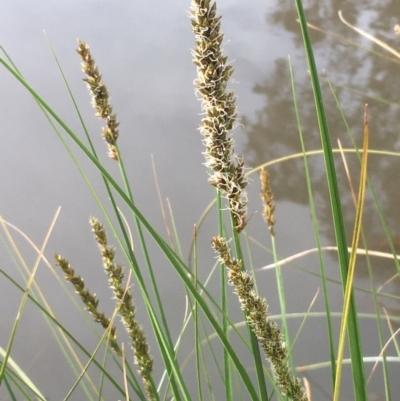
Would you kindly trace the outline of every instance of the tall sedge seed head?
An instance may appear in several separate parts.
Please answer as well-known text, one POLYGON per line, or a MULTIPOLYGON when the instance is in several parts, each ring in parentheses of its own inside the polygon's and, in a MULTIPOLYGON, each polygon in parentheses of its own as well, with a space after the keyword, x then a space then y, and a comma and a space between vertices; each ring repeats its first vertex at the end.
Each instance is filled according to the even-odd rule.
POLYGON ((260 173, 261 187, 261 197, 263 201, 264 208, 262 214, 270 230, 271 235, 275 237, 274 225, 275 227, 275 215, 274 217, 275 206, 273 200, 273 196, 272 191, 270 186, 269 175, 267 171, 263 168, 260 173))
POLYGON ((100 313, 97 308, 99 301, 94 294, 92 294, 89 290, 85 290, 84 280, 80 276, 76 276, 73 268, 72 268, 67 260, 59 255, 55 255, 55 262, 57 266, 61 267, 65 275, 65 279, 73 284, 76 292, 81 298, 87 310, 93 315, 95 321, 101 324, 102 328, 109 330, 108 340, 111 347, 119 356, 123 356, 117 342, 116 328, 109 323, 111 323, 110 319, 105 316, 104 313, 100 313))
POLYGON ((221 261, 227 267, 228 280, 230 284, 234 286, 234 291, 238 296, 242 309, 246 312, 247 320, 250 326, 264 351, 267 358, 273 366, 276 378, 284 393, 289 399, 297 401, 307 401, 307 396, 298 379, 291 376, 287 361, 287 351, 283 336, 275 322, 268 320, 268 307, 265 299, 259 297, 254 289, 254 284, 252 278, 247 272, 242 270, 242 261, 232 258, 226 239, 219 237, 214 237, 211 242, 221 261))
POLYGON ((216 3, 210 5, 210 0, 192 0, 191 15, 191 25, 196 37, 196 47, 192 52, 194 63, 197 67, 196 92, 202 100, 202 108, 204 115, 200 129, 203 136, 203 142, 206 148, 205 154, 206 164, 212 171, 208 181, 221 190, 228 200, 230 210, 234 219, 236 229, 239 233, 246 225, 247 203, 247 196, 245 190, 247 180, 244 174, 244 164, 243 159, 238 159, 233 150, 234 141, 230 136, 230 132, 234 127, 237 114, 234 92, 225 90, 234 69, 227 64, 227 57, 222 54, 222 46, 223 36, 220 26, 221 17, 216 17, 216 3))
POLYGON ((153 360, 150 355, 146 336, 142 328, 135 318, 136 310, 130 290, 123 285, 124 274, 121 265, 115 265, 114 261, 115 253, 115 248, 107 245, 107 236, 103 225, 96 219, 91 216, 90 221, 96 242, 98 243, 104 267, 109 279, 109 283, 112 290, 117 301, 117 308, 125 328, 131 340, 133 351, 134 349, 135 362, 138 366, 138 370, 141 376, 148 396, 151 401, 156 399, 153 388, 151 375, 153 367, 153 360))
POLYGON ((112 113, 113 110, 109 102, 109 94, 106 85, 101 79, 102 77, 97 68, 94 60, 91 55, 90 49, 88 45, 78 39, 78 47, 77 52, 81 58, 82 62, 82 70, 88 77, 84 79, 92 96, 92 104, 96 111, 96 115, 100 118, 106 120, 106 127, 103 127, 102 132, 103 137, 107 143, 109 150, 109 157, 117 161, 118 161, 118 153, 115 144, 119 135, 117 128, 119 124, 117 121, 117 115, 112 113))

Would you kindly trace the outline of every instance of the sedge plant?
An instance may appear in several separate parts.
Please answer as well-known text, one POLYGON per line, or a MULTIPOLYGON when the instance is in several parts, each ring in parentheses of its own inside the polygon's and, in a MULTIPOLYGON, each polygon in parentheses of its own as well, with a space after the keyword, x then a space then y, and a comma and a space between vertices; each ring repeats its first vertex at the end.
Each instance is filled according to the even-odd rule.
MULTIPOLYGON (((89 399, 102 399, 103 386, 111 382, 120 399, 161 400, 201 400, 216 399, 216 386, 222 387, 227 401, 237 399, 235 388, 239 386, 242 400, 313 400, 310 385, 301 381, 293 351, 287 319, 284 284, 275 244, 276 219, 274 198, 267 169, 260 168, 263 215, 271 236, 282 315, 282 329, 272 317, 267 304, 268 294, 258 288, 244 257, 244 245, 251 222, 248 215, 246 186, 249 182, 244 159, 235 153, 232 131, 237 124, 236 94, 228 88, 233 71, 222 48, 224 38, 216 3, 209 0, 191 0, 191 27, 195 37, 195 46, 192 53, 197 72, 195 91, 201 102, 202 117, 199 129, 203 139, 205 162, 210 184, 215 188, 218 222, 215 234, 211 239, 210 253, 213 249, 221 267, 221 292, 219 300, 211 294, 206 283, 199 280, 197 270, 201 267, 195 251, 195 271, 152 226, 136 204, 124 164, 124 150, 118 147, 119 123, 110 101, 110 96, 88 44, 79 40, 77 50, 96 114, 105 124, 101 134, 107 145, 109 158, 118 165, 122 180, 122 186, 98 156, 88 134, 86 144, 27 82, 9 58, 1 58, 0 62, 28 91, 62 138, 58 125, 94 165, 102 177, 111 205, 111 211, 102 203, 68 144, 63 142, 93 193, 103 213, 103 219, 90 217, 90 223, 115 304, 113 316, 108 316, 99 310, 99 300, 64 256, 56 254, 54 264, 71 284, 86 309, 100 329, 99 345, 107 349, 106 358, 112 359, 120 374, 119 380, 110 375, 105 363, 100 363, 96 353, 91 354, 54 316, 37 294, 31 293, 32 276, 25 288, 2 271, 3 276, 24 294, 19 313, 29 299, 48 319, 49 325, 58 329, 53 335, 83 352, 87 362, 70 359, 71 368, 79 367, 76 385, 81 387, 89 399), (154 273, 154 259, 149 250, 150 241, 156 244, 185 288, 188 301, 188 311, 178 339, 172 336, 166 308, 161 297, 160 285, 154 273), (195 328, 195 344, 197 393, 184 373, 179 356, 179 345, 189 325, 195 328), (142 299, 149 323, 146 327, 137 319, 135 299, 142 299), (234 308, 243 310, 244 334, 233 321, 230 312, 234 308), (102 374, 101 384, 93 386, 87 365, 94 365, 102 374), (250 362, 242 360, 232 342, 238 338, 250 356, 250 362), (141 245, 133 248, 130 232, 134 225, 141 245), (130 343, 131 351, 124 347, 118 333, 125 331, 130 343), (219 379, 216 385, 208 359, 214 360, 219 379), (211 337, 216 337, 223 354, 222 362, 219 358, 211 337), (102 219, 106 222, 116 244, 110 244, 102 219), (227 306, 231 288, 237 299, 236 304, 227 306), (121 204, 128 209, 130 215, 122 215, 121 204), (116 261, 120 256, 126 261, 122 264, 116 261), (122 320, 122 327, 118 326, 117 315, 122 320), (135 288, 130 284, 133 277, 135 288)), ((344 227, 343 213, 321 90, 302 2, 295 0, 310 72, 323 150, 318 151, 324 157, 344 298, 341 329, 337 352, 333 335, 326 277, 321 257, 321 275, 323 283, 330 347, 331 388, 325 390, 339 401, 344 345, 348 337, 355 400, 363 401, 368 399, 362 344, 354 292, 353 276, 362 224, 363 201, 367 182, 367 154, 375 152, 368 149, 368 125, 365 117, 360 186, 352 246, 349 253, 344 227)), ((12 399, 45 398, 11 358, 13 342, 9 341, 2 358, 0 381, 12 399)), ((292 81, 294 102, 301 141, 303 136, 298 112, 294 81, 292 81)), ((307 182, 313 219, 316 224, 311 184, 307 173, 307 182)), ((303 157, 306 171, 309 152, 303 147, 303 152, 294 157, 303 157)), ((317 233, 318 252, 323 251, 317 233)), ((19 329, 15 323, 11 339, 19 329)), ((194 250, 198 232, 196 226, 194 250)), ((74 386, 67 398, 73 394, 74 386)))

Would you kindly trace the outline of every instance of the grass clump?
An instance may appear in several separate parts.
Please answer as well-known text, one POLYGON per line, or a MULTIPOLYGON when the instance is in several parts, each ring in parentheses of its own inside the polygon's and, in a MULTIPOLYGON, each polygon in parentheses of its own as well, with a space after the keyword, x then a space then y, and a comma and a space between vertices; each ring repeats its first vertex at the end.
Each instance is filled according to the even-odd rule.
MULTIPOLYGON (((119 376, 115 378, 106 366, 107 352, 103 363, 99 363, 97 355, 86 350, 46 307, 29 294, 29 298, 49 320, 49 327, 56 326, 61 334, 53 334, 61 343, 78 347, 88 359, 87 365, 67 359, 72 369, 80 370, 76 385, 81 385, 89 399, 101 399, 104 383, 111 383, 120 398, 146 400, 214 400, 221 386, 225 391, 226 400, 243 399, 254 401, 276 400, 312 401, 311 391, 298 378, 287 319, 284 285, 275 243, 275 204, 267 171, 260 167, 262 213, 271 235, 282 317, 282 331, 269 314, 267 302, 259 293, 255 280, 246 267, 242 241, 250 238, 245 229, 249 229, 247 185, 249 181, 243 158, 235 153, 232 132, 237 123, 236 94, 227 88, 233 72, 222 49, 223 35, 216 5, 209 0, 191 0, 191 26, 195 36, 196 45, 192 53, 197 72, 195 91, 201 101, 202 117, 200 129, 205 147, 204 155, 210 184, 216 188, 217 218, 218 231, 210 241, 220 262, 220 300, 209 292, 207 281, 200 281, 198 275, 198 258, 196 254, 194 268, 184 261, 153 227, 135 204, 129 180, 123 165, 123 155, 117 145, 119 123, 109 100, 109 93, 87 44, 79 40, 77 52, 81 59, 86 82, 98 117, 105 120, 102 135, 107 144, 109 157, 119 163, 123 186, 119 184, 100 160, 91 144, 87 147, 59 116, 28 84, 13 64, 1 59, 1 63, 32 95, 50 121, 55 120, 86 155, 102 176, 111 204, 111 211, 97 198, 99 206, 125 260, 129 277, 126 281, 122 265, 115 262, 116 247, 109 245, 105 228, 95 217, 89 220, 115 302, 114 315, 118 314, 131 345, 141 384, 130 367, 130 358, 126 356, 114 320, 98 310, 99 301, 95 294, 86 289, 83 278, 77 275, 65 257, 56 254, 55 261, 82 300, 84 306, 105 331, 106 344, 114 351, 112 357, 119 376), (162 300, 152 255, 148 250, 150 241, 158 247, 183 285, 187 296, 187 311, 178 338, 173 338, 166 308, 162 300), (187 328, 192 323, 195 330, 194 348, 197 391, 192 388, 194 377, 185 377, 185 364, 180 360, 179 349, 187 334, 187 328), (233 321, 226 284, 232 285, 240 303, 247 332, 243 335, 233 321), (138 321, 130 283, 131 274, 138 288, 134 298, 142 297, 148 320, 146 331, 138 321), (87 382, 93 383, 87 368, 92 364, 101 372, 102 381, 89 392, 87 382), (137 250, 133 248, 129 234, 131 223, 135 225, 140 244, 137 250), (123 216, 119 202, 128 209, 130 216, 123 216), (250 362, 239 356, 243 350, 247 351, 250 362), (213 336, 219 339, 220 349, 213 346, 213 336), (230 225, 225 222, 224 209, 228 210, 230 225), (151 357, 149 344, 153 340, 154 345, 151 357), (269 363, 266 367, 260 348, 269 363), (227 207, 223 206, 221 197, 226 199, 227 207), (224 357, 219 361, 221 347, 224 357)), ((357 210, 357 223, 354 228, 355 238, 350 257, 344 235, 343 220, 334 164, 318 77, 301 1, 296 1, 310 70, 325 160, 325 170, 330 190, 330 198, 344 293, 346 301, 342 315, 345 319, 339 339, 340 351, 330 360, 331 388, 325 391, 339 400, 344 341, 347 335, 349 340, 355 401, 367 400, 367 386, 356 305, 353 295, 352 275, 347 279, 348 270, 354 272, 361 222, 367 177, 368 128, 365 122, 361 182, 357 210)), ((31 383, 21 369, 15 368, 10 359, 12 344, 11 340, 6 350, 0 377, 6 384, 10 398, 14 399, 17 391, 27 400, 32 393, 39 399, 46 399, 31 383)), ((329 297, 325 294, 326 316, 330 315, 329 297)), ((90 182, 71 151, 73 158, 91 188, 90 182)), ((323 287, 325 292, 327 280, 321 265, 323 287)), ((302 155, 307 172, 307 153, 304 147, 302 155)), ((20 290, 28 294, 30 286, 25 289, 9 279, 20 290)), ((329 339, 334 337, 329 323, 329 339)), ((19 327, 15 324, 11 338, 19 327)), ((301 128, 298 120, 299 133, 302 140, 301 128)), ((313 203, 311 189, 309 203, 313 203)))

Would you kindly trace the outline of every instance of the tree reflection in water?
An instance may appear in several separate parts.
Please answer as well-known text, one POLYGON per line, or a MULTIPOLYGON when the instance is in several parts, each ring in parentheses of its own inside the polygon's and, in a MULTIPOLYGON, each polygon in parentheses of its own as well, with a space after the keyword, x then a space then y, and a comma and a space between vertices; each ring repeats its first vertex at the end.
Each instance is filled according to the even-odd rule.
MULTIPOLYGON (((400 38, 394 33, 396 5, 394 1, 378 7, 375 2, 307 1, 307 15, 310 23, 354 42, 360 43, 373 50, 375 54, 345 43, 327 35, 311 30, 317 65, 321 72, 321 81, 333 147, 337 147, 337 138, 341 141, 343 147, 352 147, 346 128, 328 85, 323 76, 324 69, 334 87, 349 126, 357 141, 357 145, 361 146, 364 103, 370 103, 370 149, 400 151, 400 140, 398 125, 400 118, 400 105, 396 88, 400 87, 399 60, 358 35, 339 20, 338 9, 343 6, 343 15, 354 24, 367 18, 371 21, 366 25, 370 33, 384 40, 391 46, 400 45, 400 38)), ((265 81, 255 85, 254 91, 264 97, 264 107, 258 111, 255 121, 250 121, 245 115, 242 120, 247 134, 247 141, 245 149, 246 161, 249 165, 256 166, 276 158, 301 151, 294 110, 287 57, 276 61, 275 70, 265 81)), ((296 19, 296 11, 291 2, 280 2, 280 8, 267 18, 269 24, 281 25, 293 35, 293 40, 299 50, 296 55, 291 55, 295 73, 297 95, 306 149, 311 150, 320 149, 321 145, 311 88, 302 46, 301 34, 296 19)), ((400 161, 394 157, 370 155, 369 174, 378 197, 392 235, 400 234, 398 228, 399 210, 397 204, 400 191, 400 182, 398 175, 400 161)), ((306 205, 308 201, 305 179, 303 160, 299 158, 270 168, 273 189, 277 200, 286 200, 306 205)), ((325 235, 334 243, 322 156, 312 156, 309 161, 314 193, 317 201, 319 222, 325 235)), ((364 222, 370 246, 382 241, 384 234, 371 196, 367 195, 364 222)), ((352 229, 354 218, 354 207, 340 154, 335 155, 342 196, 342 202, 348 229, 352 229)), ((354 185, 358 185, 359 163, 355 154, 348 154, 346 158, 349 165, 354 185)))

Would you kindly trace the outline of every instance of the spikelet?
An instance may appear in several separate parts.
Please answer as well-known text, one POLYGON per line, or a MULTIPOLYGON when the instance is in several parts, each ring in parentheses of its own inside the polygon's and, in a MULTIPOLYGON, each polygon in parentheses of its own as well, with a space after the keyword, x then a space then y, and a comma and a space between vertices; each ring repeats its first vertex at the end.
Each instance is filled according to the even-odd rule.
POLYGON ((108 90, 105 84, 101 79, 102 77, 98 70, 94 60, 91 55, 90 49, 88 45, 78 39, 78 47, 77 52, 81 58, 82 62, 82 70, 88 77, 84 79, 92 96, 92 104, 96 111, 96 115, 100 118, 106 120, 106 127, 103 127, 102 131, 102 135, 108 146, 109 150, 109 157, 117 161, 118 161, 118 153, 115 145, 119 135, 117 128, 119 124, 117 121, 117 115, 113 113, 113 109, 109 102, 109 95, 108 90))
POLYGON ((221 47, 223 39, 223 35, 220 28, 220 17, 216 17, 216 3, 210 5, 210 0, 192 0, 191 15, 191 25, 196 38, 196 47, 192 52, 194 63, 197 67, 196 92, 202 100, 202 108, 204 115, 200 129, 206 149, 205 154, 206 164, 212 171, 208 182, 217 187, 226 196, 235 224, 235 228, 239 232, 245 227, 248 201, 245 189, 247 182, 245 175, 244 161, 235 155, 233 146, 234 142, 230 135, 230 131, 234 128, 237 114, 235 96, 233 91, 227 91, 226 87, 234 69, 227 64, 227 57, 223 55, 221 47))
POLYGON ((99 323, 104 329, 109 330, 108 341, 114 352, 120 356, 123 356, 117 342, 116 328, 110 324, 110 319, 105 316, 104 313, 100 313, 97 308, 99 301, 94 294, 93 294, 88 290, 86 290, 83 278, 75 275, 75 272, 66 259, 56 254, 55 257, 55 262, 57 266, 61 267, 65 275, 65 279, 73 285, 77 294, 81 297, 86 309, 94 316, 94 320, 99 323))
POLYGON ((153 360, 149 353, 149 348, 144 331, 135 318, 136 310, 132 296, 131 291, 123 286, 124 273, 122 271, 122 266, 114 264, 115 251, 114 247, 108 246, 106 233, 102 224, 96 219, 91 216, 90 221, 95 239, 99 247, 104 267, 109 279, 109 284, 117 301, 117 308, 125 328, 130 338, 135 358, 135 362, 138 366, 138 371, 141 376, 148 396, 151 401, 156 399, 153 391, 152 378, 153 360))
POLYGON ((262 214, 269 228, 271 235, 275 237, 274 225, 275 227, 275 214, 274 216, 275 206, 273 200, 273 196, 272 191, 270 186, 269 175, 267 171, 263 168, 260 173, 261 187, 261 197, 263 201, 264 208, 262 214))
POLYGON ((307 401, 307 396, 298 379, 291 376, 287 362, 287 351, 283 336, 276 323, 268 319, 268 307, 265 299, 259 297, 254 289, 254 284, 252 279, 248 273, 242 270, 242 263, 241 261, 231 257, 229 248, 226 240, 220 237, 214 237, 211 242, 221 261, 227 268, 228 279, 229 283, 235 287, 234 291, 238 296, 242 309, 246 312, 247 320, 263 349, 267 358, 272 364, 278 382, 285 395, 294 401, 307 401))

